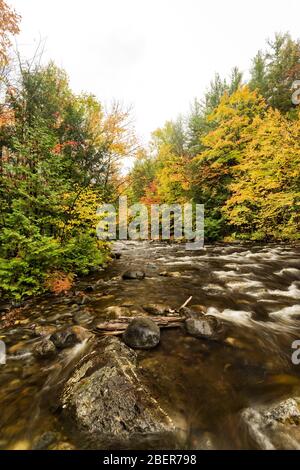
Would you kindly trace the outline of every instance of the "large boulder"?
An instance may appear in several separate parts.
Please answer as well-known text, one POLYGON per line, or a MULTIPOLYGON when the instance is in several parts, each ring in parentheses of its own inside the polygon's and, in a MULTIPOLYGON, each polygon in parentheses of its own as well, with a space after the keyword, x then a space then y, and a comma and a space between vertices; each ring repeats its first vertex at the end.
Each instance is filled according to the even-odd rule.
POLYGON ((151 349, 155 347, 159 344, 160 340, 160 328, 151 319, 147 318, 136 318, 131 321, 123 335, 123 339, 127 346, 136 349, 151 349))
POLYGON ((94 351, 80 361, 74 372, 65 385, 61 397, 63 416, 76 436, 80 435, 80 439, 84 442, 87 448, 150 448, 154 442, 164 442, 168 446, 174 439, 174 425, 169 417, 150 393, 139 377, 136 365, 136 353, 125 345, 115 338, 106 338, 99 343, 100 351, 94 351))
POLYGON ((241 412, 241 423, 242 429, 251 448, 266 450, 289 450, 300 449, 300 397, 288 399, 270 406, 266 406, 257 408, 247 408, 241 412))

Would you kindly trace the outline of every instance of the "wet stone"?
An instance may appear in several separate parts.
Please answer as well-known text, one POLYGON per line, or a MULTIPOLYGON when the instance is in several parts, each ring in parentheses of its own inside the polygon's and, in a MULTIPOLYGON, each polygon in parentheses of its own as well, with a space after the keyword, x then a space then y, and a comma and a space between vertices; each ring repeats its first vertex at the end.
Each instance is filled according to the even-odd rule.
POLYGON ((164 304, 147 304, 149 305, 144 305, 143 308, 145 311, 151 315, 163 315, 169 313, 171 310, 169 306, 164 304))
POLYGON ((78 342, 77 338, 75 334, 71 329, 67 329, 67 330, 60 331, 55 333, 51 335, 50 339, 58 349, 64 349, 70 347, 74 345, 78 342))
POLYGON ((179 278, 182 276, 180 272, 173 272, 163 271, 158 274, 162 277, 179 278))
POLYGON ((141 380, 136 365, 136 353, 115 338, 106 338, 101 344, 101 350, 96 354, 91 354, 82 359, 64 387, 61 398, 62 414, 63 419, 70 423, 70 427, 76 436, 81 435, 89 448, 97 448, 104 449, 113 444, 117 448, 129 448, 137 443, 137 437, 143 444, 143 448, 147 448, 162 436, 169 435, 174 436, 174 426, 170 418, 151 394, 141 380))
POLYGON ((185 322, 185 326, 187 331, 190 335, 198 338, 215 339, 218 337, 219 329, 219 323, 216 318, 207 316, 203 316, 202 318, 188 318, 185 322))
POLYGON ((46 432, 41 436, 36 439, 32 448, 34 450, 46 450, 52 445, 56 442, 57 442, 59 438, 58 434, 54 432, 49 431, 47 432, 46 432))
POLYGON ((135 270, 130 270, 123 273, 122 278, 124 280, 141 280, 145 278, 145 272, 140 270, 134 271, 135 270))
POLYGON ((151 349, 155 347, 159 344, 160 340, 160 330, 158 326, 151 319, 145 318, 136 318, 129 324, 124 334, 123 335, 123 339, 126 345, 134 349, 151 349))
POLYGON ((83 311, 79 311, 74 314, 74 322, 80 325, 87 325, 93 322, 94 318, 89 312, 83 311))
POLYGON ((49 339, 45 339, 37 345, 34 350, 34 354, 36 358, 46 359, 54 357, 56 354, 56 348, 53 342, 49 339))
POLYGON ((35 334, 38 336, 44 337, 49 336, 54 333, 58 329, 54 326, 50 326, 50 325, 48 326, 36 326, 34 330, 35 334))

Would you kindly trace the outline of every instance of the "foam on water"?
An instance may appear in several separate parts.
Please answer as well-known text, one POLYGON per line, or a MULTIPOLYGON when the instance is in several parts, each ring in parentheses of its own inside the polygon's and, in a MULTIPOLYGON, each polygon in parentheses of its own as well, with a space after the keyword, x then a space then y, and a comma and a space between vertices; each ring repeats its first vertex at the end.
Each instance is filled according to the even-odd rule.
POLYGON ((282 309, 275 312, 270 313, 269 317, 270 316, 272 318, 278 318, 283 319, 288 317, 289 318, 290 318, 296 315, 296 316, 300 315, 300 305, 298 304, 288 307, 286 307, 282 309))
POLYGON ((286 297, 288 297, 296 299, 300 299, 300 291, 296 285, 294 281, 289 287, 287 291, 277 290, 279 289, 274 290, 270 290, 267 292, 271 295, 286 297))
POLYGON ((275 273, 275 274, 280 275, 291 274, 296 276, 300 276, 300 270, 296 268, 285 268, 281 270, 275 273))
POLYGON ((216 317, 227 320, 231 322, 241 324, 248 325, 251 320, 252 316, 250 312, 244 311, 239 311, 228 309, 226 309, 222 311, 220 311, 214 307, 210 307, 207 311, 207 315, 215 316, 216 317))

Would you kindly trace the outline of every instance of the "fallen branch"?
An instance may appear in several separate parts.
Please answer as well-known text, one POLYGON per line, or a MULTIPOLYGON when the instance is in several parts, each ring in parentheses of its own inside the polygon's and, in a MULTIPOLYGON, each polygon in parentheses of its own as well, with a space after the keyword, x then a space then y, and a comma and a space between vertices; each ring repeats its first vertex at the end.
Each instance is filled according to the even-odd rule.
MULTIPOLYGON (((96 326, 96 331, 104 333, 108 335, 119 335, 123 333, 126 329, 128 325, 135 317, 121 317, 117 319, 101 323, 96 326)), ((170 316, 160 317, 156 316, 151 318, 159 327, 164 328, 177 328, 181 326, 185 319, 185 317, 181 316, 170 316)))
POLYGON ((191 295, 186 301, 179 309, 179 311, 184 308, 189 304, 193 297, 191 295))

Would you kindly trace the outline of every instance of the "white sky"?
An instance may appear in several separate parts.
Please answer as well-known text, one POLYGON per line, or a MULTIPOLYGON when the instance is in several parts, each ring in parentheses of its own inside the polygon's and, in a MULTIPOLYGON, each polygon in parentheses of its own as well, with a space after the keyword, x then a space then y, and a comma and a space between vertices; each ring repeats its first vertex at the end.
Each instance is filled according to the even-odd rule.
POLYGON ((227 76, 235 64, 245 71, 249 68, 250 60, 260 48, 264 48, 266 38, 273 36, 274 32, 289 31, 296 39, 299 35, 300 1, 295 0, 204 0, 7 0, 22 16, 22 33, 17 40, 22 51, 30 56, 40 38, 46 39, 45 60, 52 59, 66 70, 70 77, 71 85, 75 92, 85 91, 93 93, 103 102, 108 104, 114 99, 120 100, 126 105, 133 105, 136 128, 144 143, 149 139, 150 133, 169 119, 176 118, 179 113, 186 113, 194 97, 201 97, 216 71, 227 76))

